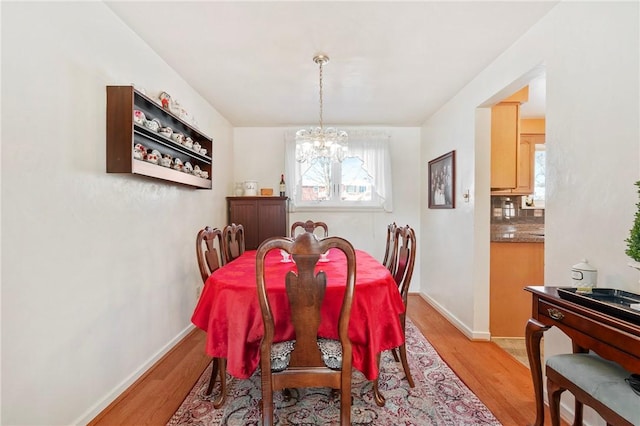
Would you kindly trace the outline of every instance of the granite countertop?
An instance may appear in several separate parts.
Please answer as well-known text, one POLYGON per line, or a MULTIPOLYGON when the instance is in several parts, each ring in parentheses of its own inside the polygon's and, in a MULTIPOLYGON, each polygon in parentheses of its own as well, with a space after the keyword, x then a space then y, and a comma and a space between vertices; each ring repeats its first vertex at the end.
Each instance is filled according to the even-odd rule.
POLYGON ((536 242, 544 243, 544 224, 536 223, 506 223, 504 224, 491 224, 491 242, 507 242, 522 243, 536 242))

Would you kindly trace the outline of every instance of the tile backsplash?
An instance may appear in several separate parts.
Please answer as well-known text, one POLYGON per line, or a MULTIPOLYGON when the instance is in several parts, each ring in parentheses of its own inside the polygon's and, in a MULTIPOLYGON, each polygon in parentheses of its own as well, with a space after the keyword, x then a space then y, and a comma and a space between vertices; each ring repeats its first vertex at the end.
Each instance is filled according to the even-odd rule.
POLYGON ((503 223, 507 222, 516 223, 537 223, 544 224, 545 209, 522 209, 522 196, 491 196, 491 223, 503 223))

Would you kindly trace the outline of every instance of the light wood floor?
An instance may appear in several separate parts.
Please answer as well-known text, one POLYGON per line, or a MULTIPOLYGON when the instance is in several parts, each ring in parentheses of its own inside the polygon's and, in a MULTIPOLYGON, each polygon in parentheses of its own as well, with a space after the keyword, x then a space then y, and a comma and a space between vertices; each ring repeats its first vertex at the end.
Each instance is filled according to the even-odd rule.
POLYGON ((492 338, 491 341, 498 345, 502 349, 508 353, 528 368, 529 364, 528 360, 528 356, 526 350, 526 344, 524 338, 492 338))
MULTIPOLYGON (((492 342, 478 342, 469 340, 418 295, 409 295, 408 316, 427 338, 441 356, 453 370, 505 426, 531 424, 535 419, 535 409, 532 383, 529 370, 492 342)), ((165 425, 211 360, 204 352, 205 333, 200 330, 195 330, 91 422, 90 425, 165 425)), ((549 425, 548 411, 545 419, 549 425)))

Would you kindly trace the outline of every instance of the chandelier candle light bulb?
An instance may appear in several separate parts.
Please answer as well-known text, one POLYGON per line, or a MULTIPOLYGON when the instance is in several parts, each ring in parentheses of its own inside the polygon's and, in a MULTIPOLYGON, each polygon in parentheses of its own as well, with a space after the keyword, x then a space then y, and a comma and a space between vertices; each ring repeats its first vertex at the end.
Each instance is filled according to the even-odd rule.
POLYGON ((334 162, 342 162, 346 156, 347 150, 348 134, 344 131, 332 127, 325 129, 323 125, 323 67, 329 60, 328 56, 321 54, 313 58, 314 62, 319 65, 319 84, 320 126, 314 128, 297 130, 296 135, 296 160, 299 162, 311 162, 317 159, 322 159, 334 162))

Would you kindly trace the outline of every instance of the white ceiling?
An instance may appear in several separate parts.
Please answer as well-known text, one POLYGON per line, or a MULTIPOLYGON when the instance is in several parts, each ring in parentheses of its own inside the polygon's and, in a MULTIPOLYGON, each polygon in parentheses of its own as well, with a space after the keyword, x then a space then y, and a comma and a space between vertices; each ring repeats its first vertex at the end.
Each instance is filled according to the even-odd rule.
MULTIPOLYGON (((316 124, 319 118, 318 67, 311 59, 318 53, 325 53, 332 59, 324 68, 324 122, 331 125, 362 125, 417 126, 460 90, 554 6, 559 1, 455 1, 382 2, 344 1, 241 2, 237 1, 124 1, 106 2, 110 8, 215 108, 235 126, 280 126, 316 124)), ((179 101, 179 94, 171 94, 179 101)))

